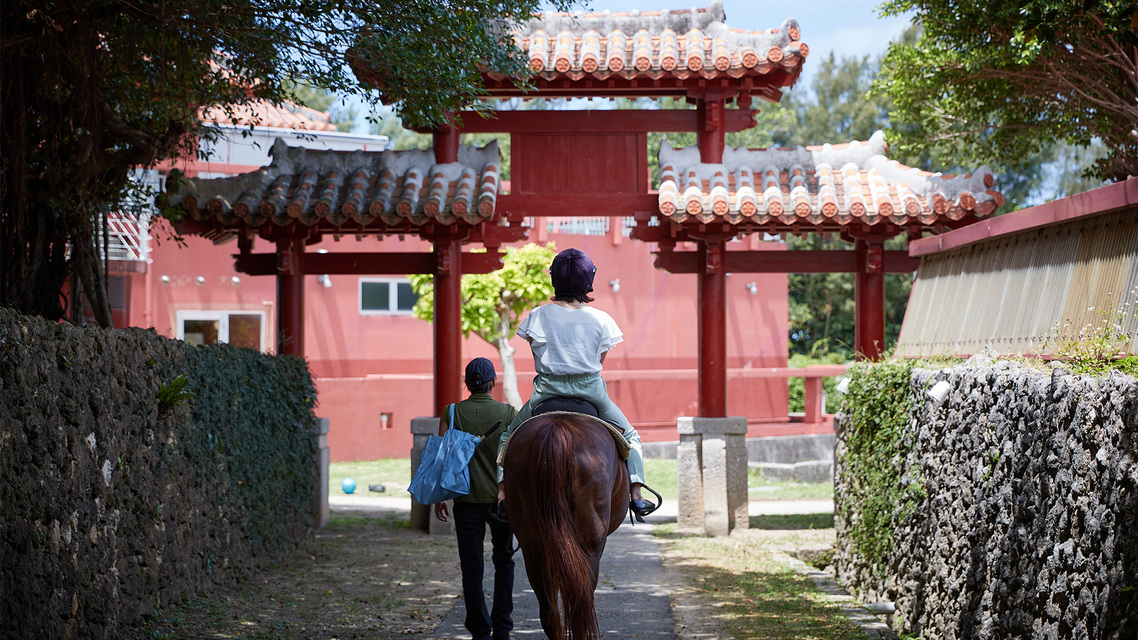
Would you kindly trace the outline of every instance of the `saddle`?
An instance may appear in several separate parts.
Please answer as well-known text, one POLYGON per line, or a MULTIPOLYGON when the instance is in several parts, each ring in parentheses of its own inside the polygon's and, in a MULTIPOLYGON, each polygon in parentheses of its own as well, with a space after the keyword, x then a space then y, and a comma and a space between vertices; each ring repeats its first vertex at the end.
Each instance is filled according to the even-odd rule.
MULTIPOLYGON (((629 443, 624 439, 621 429, 610 423, 597 417, 598 413, 595 407, 587 401, 580 398, 570 397, 560 397, 547 400, 539 404, 534 410, 530 420, 536 417, 553 413, 562 413, 587 418, 604 427, 612 435, 620 460, 627 460, 631 450, 629 443)), ((501 466, 504 462, 509 443, 508 439, 502 446, 496 463, 501 466)))

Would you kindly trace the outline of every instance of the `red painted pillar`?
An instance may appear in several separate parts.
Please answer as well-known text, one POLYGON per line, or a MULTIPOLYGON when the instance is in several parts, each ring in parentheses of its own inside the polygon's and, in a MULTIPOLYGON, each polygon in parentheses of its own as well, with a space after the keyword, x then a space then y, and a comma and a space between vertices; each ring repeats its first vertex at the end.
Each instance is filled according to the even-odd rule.
POLYGON ((444 236, 435 240, 436 267, 434 274, 434 299, 435 405, 436 415, 441 415, 446 404, 461 401, 463 363, 462 357, 461 308, 461 242, 444 236))
POLYGON ((698 296, 699 366, 699 417, 727 417, 726 392, 726 271, 724 262, 725 242, 720 236, 710 235, 700 243, 699 254, 698 296))
MULTIPOLYGON (((708 233, 701 242, 699 252, 698 299, 699 361, 699 417, 726 417, 726 295, 725 240, 717 233, 708 233)), ((704 97, 697 101, 697 142, 703 163, 721 163, 725 144, 725 131, 723 114, 724 102, 722 98, 708 99, 704 97)))
POLYGON ((855 354, 858 360, 876 360, 880 358, 885 346, 885 333, 883 247, 883 239, 870 237, 866 239, 856 239, 855 244, 856 260, 855 283, 855 354))
POLYGON ((823 379, 820 377, 811 377, 808 372, 804 379, 804 423, 820 423, 824 410, 822 403, 823 379))
POLYGON ((304 270, 305 238, 292 236, 276 239, 277 252, 277 353, 303 357, 305 353, 304 340, 305 291, 304 286, 305 275, 304 270))
POLYGON ((710 99, 704 98, 697 101, 697 120, 699 124, 699 129, 697 135, 697 143, 703 163, 721 163, 725 146, 725 125, 724 116, 725 102, 724 98, 710 99))
POLYGON ((460 139, 460 135, 457 129, 452 125, 448 124, 434 131, 432 135, 433 139, 433 147, 437 163, 454 163, 458 162, 458 152, 460 139))

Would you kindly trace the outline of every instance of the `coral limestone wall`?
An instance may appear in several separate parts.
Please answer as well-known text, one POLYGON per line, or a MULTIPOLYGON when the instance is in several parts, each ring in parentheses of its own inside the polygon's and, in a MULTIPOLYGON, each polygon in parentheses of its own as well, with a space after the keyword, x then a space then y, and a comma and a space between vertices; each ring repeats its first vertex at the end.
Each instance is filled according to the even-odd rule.
POLYGON ((896 626, 930 640, 945 638, 1138 638, 1138 380, 1117 373, 1101 378, 1074 376, 1059 368, 1048 374, 1007 361, 933 371, 912 368, 904 394, 911 406, 896 438, 892 463, 903 488, 894 498, 885 550, 875 554, 857 542, 861 516, 863 479, 850 471, 859 467, 848 444, 858 441, 848 413, 839 422, 836 477, 839 537, 838 576, 866 601, 893 601, 897 608, 896 626))
POLYGON ((305 362, 226 346, 195 347, 136 329, 110 331, 48 322, 0 311, 0 638, 107 638, 157 607, 238 577, 310 540, 316 487, 314 389, 305 362))

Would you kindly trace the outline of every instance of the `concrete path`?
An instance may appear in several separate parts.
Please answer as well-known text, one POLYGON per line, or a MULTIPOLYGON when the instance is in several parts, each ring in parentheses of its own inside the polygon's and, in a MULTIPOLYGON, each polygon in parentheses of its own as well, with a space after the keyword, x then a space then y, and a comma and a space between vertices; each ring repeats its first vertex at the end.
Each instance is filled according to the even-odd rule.
MULTIPOLYGON (((625 639, 634 637, 673 640, 675 624, 671 610, 671 599, 664 583, 664 572, 651 526, 639 524, 635 527, 625 524, 610 536, 601 562, 601 576, 594 596, 602 638, 625 639)), ((516 554, 514 601, 514 628, 511 638, 538 640, 545 637, 541 628, 537 601, 528 581, 521 551, 516 554)), ((471 638, 463 625, 465 607, 461 598, 430 638, 442 640, 455 640, 471 638)), ((488 562, 486 566, 485 592, 491 594, 493 586, 493 565, 488 562)))

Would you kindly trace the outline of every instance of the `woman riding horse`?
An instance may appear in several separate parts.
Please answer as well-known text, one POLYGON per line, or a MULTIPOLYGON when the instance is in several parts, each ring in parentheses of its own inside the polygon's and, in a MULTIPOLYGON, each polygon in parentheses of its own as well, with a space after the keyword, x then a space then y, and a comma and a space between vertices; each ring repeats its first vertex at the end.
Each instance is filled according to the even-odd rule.
MULTIPOLYGON (((600 374, 607 352, 624 339, 620 330, 609 314, 589 306, 596 267, 585 253, 577 249, 568 249, 559 253, 551 263, 550 274, 555 293, 552 303, 533 309, 516 332, 530 343, 537 373, 530 399, 520 410, 503 435, 503 446, 520 424, 531 417, 534 407, 552 397, 573 397, 583 399, 594 405, 600 418, 618 426, 632 450, 626 462, 631 484, 629 508, 640 520, 657 507, 642 498, 641 489, 644 479, 644 467, 639 434, 608 396, 605 382, 600 374)), ((507 497, 499 470, 499 502, 507 497)))

